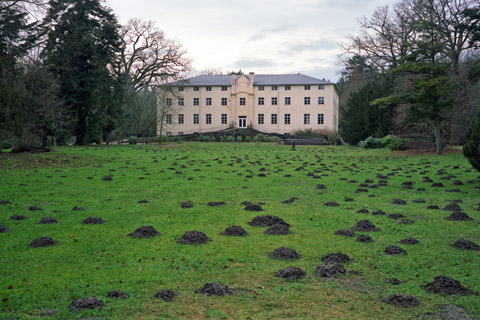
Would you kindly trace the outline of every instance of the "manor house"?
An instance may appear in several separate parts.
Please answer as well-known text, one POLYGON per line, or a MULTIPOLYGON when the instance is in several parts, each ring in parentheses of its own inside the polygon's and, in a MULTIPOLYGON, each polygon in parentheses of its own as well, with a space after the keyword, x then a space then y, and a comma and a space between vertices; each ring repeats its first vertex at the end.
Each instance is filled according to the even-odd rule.
MULTIPOLYGON (((217 131, 225 129, 233 125, 237 128, 244 128, 251 127, 259 131, 267 133, 292 134, 298 130, 315 129, 338 131, 338 110, 339 100, 335 84, 327 81, 314 78, 301 74, 256 74, 252 72, 248 74, 234 73, 230 75, 204 75, 169 84, 158 91, 158 106, 159 114, 163 112, 163 133, 168 136, 217 131)), ((160 122, 157 129, 160 134, 160 122)))

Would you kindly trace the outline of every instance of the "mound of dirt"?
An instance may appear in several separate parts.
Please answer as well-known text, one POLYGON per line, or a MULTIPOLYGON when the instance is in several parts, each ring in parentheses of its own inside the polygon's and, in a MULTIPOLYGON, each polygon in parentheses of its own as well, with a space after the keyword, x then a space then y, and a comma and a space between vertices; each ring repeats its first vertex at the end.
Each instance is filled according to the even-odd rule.
POLYGON ((31 206, 27 209, 30 211, 42 211, 43 209, 42 207, 38 206, 31 206))
POLYGON ((287 226, 286 226, 282 224, 275 224, 271 226, 266 230, 265 229, 264 234, 269 235, 287 235, 292 233, 287 226))
POLYGON ((274 259, 287 260, 295 260, 300 258, 301 256, 296 251, 296 250, 286 247, 280 247, 276 249, 273 252, 269 253, 269 257, 274 259))
POLYGON ((338 235, 348 237, 352 237, 356 236, 356 233, 350 230, 346 229, 340 229, 335 232, 335 235, 338 235))
POLYGON ((326 189, 326 186, 323 184, 317 184, 316 187, 317 190, 322 190, 326 189))
POLYGON ((346 202, 354 202, 355 200, 353 198, 345 197, 344 200, 346 202))
POLYGON ((288 228, 291 226, 282 219, 278 217, 271 215, 265 215, 263 216, 258 216, 254 218, 249 222, 247 223, 251 226, 262 227, 268 227, 272 226, 276 224, 281 224, 287 227, 288 228))
POLYGON ((138 203, 140 204, 149 203, 149 200, 145 199, 141 199, 143 200, 139 200, 138 203))
POLYGON ((167 302, 171 302, 177 294, 171 290, 167 289, 163 289, 153 295, 153 298, 157 299, 161 299, 167 302))
POLYGON ((13 203, 7 200, 0 200, 0 205, 5 205, 13 203))
POLYGON ((58 220, 52 217, 48 216, 44 217, 43 217, 38 224, 54 224, 58 223, 58 220))
POLYGON ((394 285, 399 285, 403 282, 399 280, 396 278, 389 278, 391 279, 387 279, 386 282, 386 283, 394 285))
POLYGON ((464 239, 460 239, 451 244, 452 247, 462 250, 475 250, 480 251, 480 246, 474 242, 469 240, 464 239))
POLYGON ((224 296, 231 295, 233 292, 229 287, 223 284, 219 283, 207 283, 201 288, 195 291, 195 293, 199 293, 207 295, 224 296))
POLYGON ((467 295, 473 293, 472 291, 462 286, 459 281, 445 276, 436 276, 433 281, 423 286, 422 286, 427 292, 432 293, 436 293, 452 295, 452 294, 467 295))
POLYGON ((113 290, 106 293, 106 297, 111 298, 120 299, 124 299, 128 298, 128 293, 125 292, 120 290, 113 290))
POLYGON ((244 210, 249 211, 263 211, 263 209, 260 205, 256 204, 254 204, 250 203, 245 206, 244 210))
POLYGON ((407 202, 403 200, 398 198, 396 198, 392 200, 392 204, 401 205, 405 205, 406 203, 407 202))
POLYGON ((4 225, 0 225, 0 233, 2 233, 10 231, 10 229, 9 229, 5 226, 4 225))
POLYGON ((427 208, 427 209, 436 210, 440 209, 438 205, 429 205, 427 208))
POLYGON ((193 206, 191 203, 187 202, 182 202, 180 206, 182 207, 180 208, 192 208, 193 206))
POLYGON ((142 226, 138 228, 133 232, 127 235, 133 238, 149 238, 160 235, 160 233, 152 226, 142 226))
POLYGON ((220 235, 231 236, 247 236, 248 234, 244 228, 240 226, 228 226, 224 231, 220 233, 220 235))
POLYGON ((225 202, 208 202, 207 205, 211 207, 222 206, 220 205, 225 205, 225 202))
POLYGON ((93 216, 92 217, 88 217, 83 220, 82 223, 85 224, 102 224, 106 222, 101 218, 93 216))
POLYGON ((113 177, 109 176, 104 176, 103 178, 102 176, 102 181, 113 181, 113 177))
POLYGON ((426 200, 425 200, 421 198, 417 199, 416 199, 411 202, 415 203, 426 203, 426 200))
POLYGON ((286 203, 287 204, 292 203, 296 200, 298 200, 298 199, 297 197, 294 197, 287 199, 283 201, 282 202, 282 203, 286 203))
POLYGON ((459 205, 455 203, 452 203, 448 205, 443 208, 443 210, 448 211, 460 211, 461 213, 462 209, 459 205))
POLYGON ((388 297, 388 298, 382 300, 385 302, 392 305, 400 307, 407 308, 418 306, 421 303, 414 297, 409 295, 397 294, 393 294, 388 297))
POLYGON ((342 274, 346 274, 346 270, 345 269, 342 265, 338 263, 330 262, 331 263, 326 263, 316 267, 315 274, 316 276, 325 277, 335 277, 342 274))
POLYGON ((276 272, 275 272, 274 276, 283 278, 288 281, 295 281, 300 279, 306 276, 307 275, 306 271, 303 270, 297 267, 291 266, 290 267, 284 268, 276 272))
POLYGON ((385 212, 381 210, 375 210, 377 211, 373 211, 372 214, 373 215, 386 215, 386 212, 385 212))
POLYGON ((419 240, 418 240, 414 238, 406 238, 401 240, 400 239, 399 243, 409 245, 414 245, 419 243, 419 240))
POLYGON ((203 244, 209 241, 211 241, 204 233, 199 231, 194 230, 192 231, 188 231, 183 234, 181 238, 179 238, 177 242, 180 244, 195 244, 193 245, 199 244, 203 244))
POLYGON ((327 206, 331 206, 335 207, 340 205, 339 204, 333 201, 327 201, 329 202, 325 202, 324 205, 327 206))
POLYGON ((399 224, 411 224, 415 223, 415 221, 410 219, 399 219, 395 221, 399 224))
POLYGON ((388 215, 388 218, 395 219, 395 220, 398 219, 405 217, 404 216, 403 214, 395 213, 393 214, 388 215))
POLYGON ((386 255, 399 255, 401 254, 406 255, 407 253, 405 250, 400 247, 396 246, 387 246, 384 251, 386 255))
POLYGON ((358 242, 374 242, 374 241, 370 236, 366 235, 361 235, 356 238, 357 243, 358 242))
POLYGON ((57 244, 57 241, 49 237, 40 237, 35 239, 28 245, 31 247, 47 247, 52 246, 57 244))
POLYGON ((351 230, 355 231, 366 232, 380 231, 380 229, 375 227, 375 225, 369 220, 360 220, 356 225, 351 228, 351 230))
POLYGON ((473 218, 469 217, 466 213, 459 211, 455 211, 450 215, 445 218, 446 220, 453 221, 466 221, 473 220, 473 218))
POLYGON ((363 209, 357 210, 356 213, 367 214, 369 213, 369 210, 364 208, 363 209))
POLYGON ((444 187, 444 184, 442 183, 432 183, 431 187, 444 187))
POLYGON ((72 211, 83 211, 86 209, 84 207, 80 207, 76 206, 72 208, 72 211))
POLYGON ((69 306, 69 310, 74 311, 80 311, 86 309, 99 309, 103 307, 105 303, 101 300, 97 298, 93 297, 88 297, 86 298, 82 298, 74 300, 69 306))
POLYGON ((23 215, 13 215, 8 218, 11 220, 26 220, 29 218, 23 215))
POLYGON ((350 260, 349 256, 341 252, 336 252, 338 253, 330 253, 323 256, 322 257, 322 262, 327 263, 342 263, 349 262, 350 260))

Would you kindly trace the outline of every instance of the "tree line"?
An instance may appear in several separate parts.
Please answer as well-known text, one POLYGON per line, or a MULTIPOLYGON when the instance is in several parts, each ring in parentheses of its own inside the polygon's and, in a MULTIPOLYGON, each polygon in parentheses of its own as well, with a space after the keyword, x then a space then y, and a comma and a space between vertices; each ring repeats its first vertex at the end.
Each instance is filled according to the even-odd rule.
POLYGON ((338 86, 341 95, 340 130, 343 139, 353 145, 370 136, 381 137, 391 134, 434 141, 437 153, 441 154, 446 143, 464 144, 469 135, 468 130, 480 108, 480 6, 478 0, 401 0, 391 8, 387 6, 377 8, 370 18, 364 17, 359 20, 360 27, 358 33, 348 37, 348 42, 341 44, 344 50, 343 69, 338 86))
POLYGON ((119 24, 113 12, 99 0, 14 0, 0 2, 0 142, 5 145, 11 145, 17 150, 32 150, 58 143, 65 143, 74 136, 77 144, 98 143, 128 135, 151 136, 156 134, 157 119, 155 88, 160 84, 180 79, 184 73, 190 70, 191 63, 180 43, 170 39, 152 23, 133 18, 124 25, 119 24))

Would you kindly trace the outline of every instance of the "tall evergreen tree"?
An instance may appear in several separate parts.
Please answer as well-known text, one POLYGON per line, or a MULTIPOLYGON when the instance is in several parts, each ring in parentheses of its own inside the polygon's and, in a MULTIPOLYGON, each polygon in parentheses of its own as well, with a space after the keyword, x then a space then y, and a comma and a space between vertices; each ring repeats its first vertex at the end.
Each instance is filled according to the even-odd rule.
POLYGON ((51 71, 58 79, 61 85, 61 93, 65 100, 76 135, 78 144, 85 144, 87 140, 96 141, 101 141, 103 133, 115 126, 115 122, 119 114, 119 99, 121 95, 121 86, 118 79, 114 77, 110 71, 116 53, 119 47, 119 41, 117 21, 110 9, 101 5, 100 0, 51 0, 49 10, 43 22, 43 29, 46 36, 46 42, 42 55, 51 71))

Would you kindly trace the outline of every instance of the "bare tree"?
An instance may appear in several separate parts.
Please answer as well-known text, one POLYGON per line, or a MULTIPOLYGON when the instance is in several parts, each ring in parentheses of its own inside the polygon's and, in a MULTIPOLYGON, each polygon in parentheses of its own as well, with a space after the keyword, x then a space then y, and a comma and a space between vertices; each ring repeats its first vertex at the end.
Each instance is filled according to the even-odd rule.
POLYGON ((40 21, 43 17, 48 7, 49 0, 1 0, 2 4, 0 7, 0 11, 5 10, 10 8, 14 8, 20 11, 28 13, 29 17, 35 21, 40 21))
POLYGON ((163 31, 158 29, 152 21, 146 22, 136 19, 131 19, 126 25, 121 28, 120 34, 122 41, 122 47, 113 71, 119 76, 127 76, 136 93, 152 85, 157 85, 172 81, 181 79, 182 74, 190 70, 191 66, 191 62, 186 56, 186 51, 182 49, 181 44, 175 40, 167 39, 163 31))

